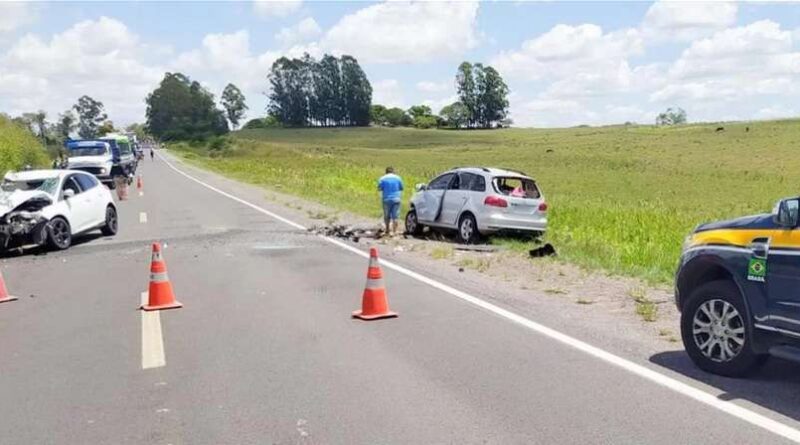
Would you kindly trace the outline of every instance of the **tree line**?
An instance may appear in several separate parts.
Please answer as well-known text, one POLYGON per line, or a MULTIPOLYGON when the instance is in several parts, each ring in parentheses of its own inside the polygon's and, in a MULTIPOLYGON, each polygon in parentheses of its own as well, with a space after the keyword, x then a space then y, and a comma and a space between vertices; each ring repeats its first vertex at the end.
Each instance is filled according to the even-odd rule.
POLYGON ((270 86, 268 114, 283 126, 295 127, 364 126, 370 123, 370 108, 372 97, 372 87, 366 75, 354 57, 345 55, 339 58, 326 54, 319 61, 306 54, 301 58, 293 58, 281 57, 273 63, 268 76, 270 86))

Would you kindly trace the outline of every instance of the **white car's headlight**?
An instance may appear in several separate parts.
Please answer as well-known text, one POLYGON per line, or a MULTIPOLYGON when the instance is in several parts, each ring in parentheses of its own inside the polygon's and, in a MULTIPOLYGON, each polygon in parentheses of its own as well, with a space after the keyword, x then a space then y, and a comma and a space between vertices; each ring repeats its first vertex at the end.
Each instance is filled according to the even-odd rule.
POLYGON ((99 172, 100 174, 104 174, 106 173, 106 169, 104 168, 100 168, 99 172))

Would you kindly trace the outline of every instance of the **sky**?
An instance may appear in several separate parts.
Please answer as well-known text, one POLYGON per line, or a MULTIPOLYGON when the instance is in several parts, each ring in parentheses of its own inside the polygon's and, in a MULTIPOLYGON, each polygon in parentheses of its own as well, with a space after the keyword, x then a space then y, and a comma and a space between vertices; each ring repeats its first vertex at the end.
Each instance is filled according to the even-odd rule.
POLYGON ((0 0, 0 111, 13 115, 44 109, 52 121, 85 93, 104 103, 110 119, 119 126, 145 121, 145 96, 157 86, 165 72, 181 72, 203 84, 218 98, 229 81, 242 88, 249 106, 248 118, 265 116, 268 68, 280 56, 347 54, 357 57, 373 85, 373 103, 405 108, 426 103, 436 112, 456 99, 454 81, 457 66, 463 61, 493 65, 508 83, 511 117, 517 127, 562 127, 630 122, 653 123, 657 114, 669 107, 685 108, 690 121, 719 121, 781 118, 800 115, 800 3, 740 2, 522 2, 518 1, 400 2, 225 1, 213 2, 91 2, 19 3, 0 0))

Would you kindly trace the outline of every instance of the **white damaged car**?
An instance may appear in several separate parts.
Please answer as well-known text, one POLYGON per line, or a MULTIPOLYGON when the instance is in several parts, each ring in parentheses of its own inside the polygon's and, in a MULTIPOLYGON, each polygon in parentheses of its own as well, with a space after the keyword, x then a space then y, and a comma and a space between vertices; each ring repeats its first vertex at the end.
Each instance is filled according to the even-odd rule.
POLYGON ((117 211, 111 192, 89 173, 67 170, 35 170, 7 173, 0 185, 0 251, 13 247, 24 247, 32 245, 49 245, 52 249, 62 250, 70 247, 74 236, 100 229, 105 236, 112 236, 117 233, 118 225, 117 211))

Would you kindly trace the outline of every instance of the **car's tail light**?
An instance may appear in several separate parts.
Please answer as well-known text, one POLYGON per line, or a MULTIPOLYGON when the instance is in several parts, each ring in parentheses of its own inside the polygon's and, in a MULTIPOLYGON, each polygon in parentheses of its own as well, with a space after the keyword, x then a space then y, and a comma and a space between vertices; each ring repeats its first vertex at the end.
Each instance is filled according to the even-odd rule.
POLYGON ((546 212, 548 209, 548 204, 545 202, 541 202, 538 207, 538 210, 541 212, 546 212))
POLYGON ((504 199, 498 196, 487 196, 484 201, 484 205, 489 206, 500 207, 504 207, 502 208, 508 207, 508 202, 504 199))

